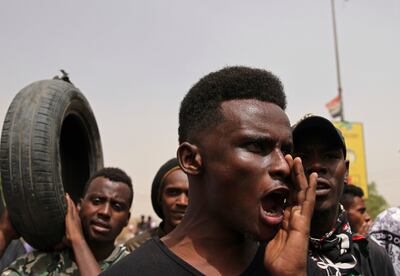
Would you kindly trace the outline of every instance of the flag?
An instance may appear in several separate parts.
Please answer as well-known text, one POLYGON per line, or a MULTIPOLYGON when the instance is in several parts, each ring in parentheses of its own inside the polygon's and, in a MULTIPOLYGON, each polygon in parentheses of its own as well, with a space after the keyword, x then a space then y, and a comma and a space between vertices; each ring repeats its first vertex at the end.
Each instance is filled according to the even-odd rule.
POLYGON ((340 116, 341 112, 341 99, 339 95, 333 99, 326 104, 326 106, 330 114, 333 118, 340 116))

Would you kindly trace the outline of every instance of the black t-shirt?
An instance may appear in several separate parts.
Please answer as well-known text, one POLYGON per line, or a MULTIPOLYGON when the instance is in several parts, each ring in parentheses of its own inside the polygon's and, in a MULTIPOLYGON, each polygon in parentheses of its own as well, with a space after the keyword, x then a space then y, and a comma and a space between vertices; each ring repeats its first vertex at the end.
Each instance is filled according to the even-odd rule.
MULTIPOLYGON (((161 275, 165 276, 169 275, 180 276, 199 275, 204 275, 199 271, 176 255, 170 250, 157 238, 152 238, 145 243, 139 248, 124 258, 101 274, 105 276, 110 275, 116 275, 120 276, 131 275, 161 275)), ((265 245, 259 247, 255 257, 249 266, 241 275, 245 276, 262 275, 270 275, 264 268, 263 260, 265 247, 265 245)))

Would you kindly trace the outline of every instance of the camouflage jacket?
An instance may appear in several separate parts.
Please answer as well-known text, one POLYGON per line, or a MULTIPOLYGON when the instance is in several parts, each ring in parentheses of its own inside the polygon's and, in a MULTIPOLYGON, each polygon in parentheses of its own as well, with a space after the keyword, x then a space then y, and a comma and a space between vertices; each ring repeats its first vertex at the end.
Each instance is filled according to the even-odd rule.
MULTIPOLYGON (((1 275, 9 276, 22 275, 33 275, 37 276, 46 275, 60 276, 65 275, 80 275, 78 267, 71 257, 73 253, 71 249, 66 249, 61 251, 47 252, 33 251, 19 258, 10 265, 7 269, 3 271, 1 275)), ((100 262, 99 265, 102 271, 103 271, 122 258, 129 254, 125 246, 116 246, 115 248, 108 258, 100 262)))
POLYGON ((140 234, 128 240, 125 244, 126 247, 129 252, 132 252, 138 248, 148 240, 152 238, 153 237, 157 237, 161 238, 167 234, 162 230, 161 223, 160 226, 143 232, 140 234))

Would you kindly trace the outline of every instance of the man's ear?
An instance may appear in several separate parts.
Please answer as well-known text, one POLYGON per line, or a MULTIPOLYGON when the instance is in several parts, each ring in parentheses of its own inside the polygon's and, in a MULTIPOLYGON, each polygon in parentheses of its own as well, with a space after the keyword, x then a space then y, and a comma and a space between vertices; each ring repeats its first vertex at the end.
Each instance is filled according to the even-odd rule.
POLYGON ((349 165, 350 161, 349 160, 345 160, 345 163, 346 169, 344 183, 347 184, 348 184, 349 170, 349 165))
POLYGON ((177 154, 177 158, 179 161, 181 167, 184 172, 189 175, 196 175, 200 173, 202 169, 202 158, 201 156, 199 147, 188 142, 184 142, 178 147, 177 154))

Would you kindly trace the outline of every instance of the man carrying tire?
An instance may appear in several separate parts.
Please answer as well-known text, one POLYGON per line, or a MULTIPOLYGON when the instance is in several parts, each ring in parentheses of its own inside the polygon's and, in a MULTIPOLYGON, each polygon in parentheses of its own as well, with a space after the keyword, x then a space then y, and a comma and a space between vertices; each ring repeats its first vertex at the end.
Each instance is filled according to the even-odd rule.
POLYGON ((124 172, 117 168, 104 168, 92 176, 84 188, 83 197, 76 207, 67 193, 66 197, 68 208, 65 221, 66 227, 66 241, 69 246, 61 250, 56 250, 49 252, 34 251, 18 259, 5 270, 2 275, 45 275, 49 274, 84 275, 96 275, 103 271, 128 254, 128 252, 124 246, 115 246, 114 243, 117 236, 128 223, 130 216, 130 209, 133 197, 133 190, 130 177, 124 172))

